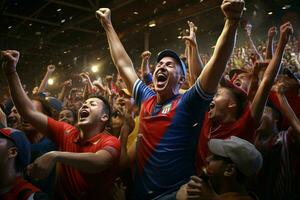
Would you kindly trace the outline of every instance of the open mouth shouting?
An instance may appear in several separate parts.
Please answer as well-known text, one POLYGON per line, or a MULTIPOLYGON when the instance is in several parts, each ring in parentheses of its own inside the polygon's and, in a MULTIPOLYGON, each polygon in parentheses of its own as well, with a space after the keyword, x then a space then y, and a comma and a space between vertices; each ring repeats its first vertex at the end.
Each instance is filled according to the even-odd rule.
POLYGON ((161 87, 165 86, 166 83, 168 78, 167 73, 162 71, 158 71, 160 72, 157 72, 156 77, 156 86, 159 88, 163 88, 161 87))
POLYGON ((79 116, 79 121, 83 121, 88 117, 89 117, 90 114, 88 110, 84 109, 82 109, 81 111, 80 109, 79 116))

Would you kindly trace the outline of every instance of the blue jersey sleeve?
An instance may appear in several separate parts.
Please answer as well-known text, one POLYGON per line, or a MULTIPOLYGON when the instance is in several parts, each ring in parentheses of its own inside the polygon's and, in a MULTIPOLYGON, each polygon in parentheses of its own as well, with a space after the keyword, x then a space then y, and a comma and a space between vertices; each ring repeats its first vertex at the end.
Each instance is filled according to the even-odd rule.
POLYGON ((142 103, 149 98, 155 95, 154 91, 149 88, 146 84, 139 79, 138 78, 133 87, 133 96, 138 106, 141 106, 142 103))
POLYGON ((180 101, 181 106, 183 106, 185 111, 188 112, 191 117, 192 118, 196 120, 200 117, 199 112, 201 112, 205 113, 208 109, 210 103, 214 96, 214 94, 209 94, 204 91, 203 90, 200 84, 200 82, 198 79, 195 84, 188 90, 184 93, 181 99, 181 103, 180 101))

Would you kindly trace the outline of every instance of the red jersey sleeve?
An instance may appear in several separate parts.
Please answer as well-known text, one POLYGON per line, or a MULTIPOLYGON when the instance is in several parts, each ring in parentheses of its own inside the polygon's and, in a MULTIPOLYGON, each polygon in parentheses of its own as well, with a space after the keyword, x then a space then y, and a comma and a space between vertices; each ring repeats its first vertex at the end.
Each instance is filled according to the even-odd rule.
POLYGON ((115 158, 119 158, 121 149, 120 142, 116 137, 109 135, 103 135, 105 136, 102 141, 102 149, 107 151, 115 158))

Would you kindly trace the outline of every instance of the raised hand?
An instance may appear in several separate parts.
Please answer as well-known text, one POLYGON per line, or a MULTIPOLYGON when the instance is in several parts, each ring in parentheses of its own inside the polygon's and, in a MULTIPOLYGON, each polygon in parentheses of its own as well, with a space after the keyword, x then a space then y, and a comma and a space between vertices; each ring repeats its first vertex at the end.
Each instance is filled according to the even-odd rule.
POLYGON ((283 45, 286 45, 288 42, 290 38, 290 37, 293 33, 293 28, 291 23, 290 22, 286 22, 286 23, 280 26, 280 37, 279 42, 282 42, 283 45))
POLYGON ((100 20, 103 27, 106 28, 107 26, 107 25, 111 24, 111 12, 109 8, 101 8, 97 10, 96 13, 96 18, 100 20))
POLYGON ((249 23, 247 23, 245 27, 246 32, 248 36, 251 36, 252 29, 252 25, 249 23))
POLYGON ((47 66, 47 71, 51 73, 55 71, 55 65, 54 65, 51 64, 47 66))
POLYGON ((18 51, 14 50, 7 50, 5 51, 1 51, 1 56, 2 56, 4 60, 3 65, 3 70, 4 70, 6 74, 10 74, 14 72, 16 72, 16 66, 18 62, 20 54, 18 51))
POLYGON ((221 7, 222 10, 226 18, 229 19, 237 20, 241 19, 242 13, 243 13, 244 5, 244 0, 223 0, 221 7))
POLYGON ((141 55, 142 59, 147 60, 145 59, 149 60, 151 56, 151 52, 149 51, 144 51, 141 55))
POLYGON ((268 33, 268 38, 273 39, 274 37, 277 33, 277 28, 274 26, 273 26, 269 28, 268 33))
POLYGON ((190 42, 191 45, 195 46, 197 45, 196 36, 197 27, 195 26, 193 22, 189 21, 188 20, 189 30, 190 35, 188 36, 183 36, 182 39, 183 39, 190 42))

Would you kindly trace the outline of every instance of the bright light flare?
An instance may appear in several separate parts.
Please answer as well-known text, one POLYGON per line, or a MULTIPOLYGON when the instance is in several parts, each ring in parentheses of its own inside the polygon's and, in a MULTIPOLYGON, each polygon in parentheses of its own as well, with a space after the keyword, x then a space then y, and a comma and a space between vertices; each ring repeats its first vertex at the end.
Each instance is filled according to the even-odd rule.
POLYGON ((91 67, 91 71, 94 73, 98 72, 99 70, 98 66, 94 65, 91 67))
POLYGON ((49 80, 48 78, 48 83, 49 85, 53 85, 54 83, 54 79, 50 78, 49 80))

